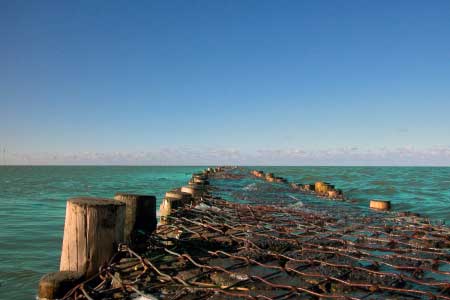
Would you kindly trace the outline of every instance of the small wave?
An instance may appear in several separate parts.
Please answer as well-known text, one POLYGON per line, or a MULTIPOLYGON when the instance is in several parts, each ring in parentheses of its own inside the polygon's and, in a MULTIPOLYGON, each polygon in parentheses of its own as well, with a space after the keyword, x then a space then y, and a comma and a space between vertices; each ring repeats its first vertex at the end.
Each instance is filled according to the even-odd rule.
POLYGON ((291 195, 288 195, 288 196, 296 201, 297 201, 297 202, 290 205, 289 204, 289 208, 299 208, 304 207, 304 203, 299 199, 291 195))
POLYGON ((27 281, 34 280, 39 277, 42 276, 42 273, 33 270, 27 269, 23 269, 25 270, 20 270, 7 272, 1 271, 0 274, 0 282, 2 286, 11 285, 15 285, 20 286, 25 285, 27 281))
POLYGON ((257 186, 256 183, 251 183, 253 184, 250 184, 244 187, 243 190, 248 191, 255 191, 257 190, 257 186))
POLYGON ((382 180, 376 180, 368 182, 373 185, 377 186, 381 185, 382 186, 391 184, 393 183, 388 181, 382 180))

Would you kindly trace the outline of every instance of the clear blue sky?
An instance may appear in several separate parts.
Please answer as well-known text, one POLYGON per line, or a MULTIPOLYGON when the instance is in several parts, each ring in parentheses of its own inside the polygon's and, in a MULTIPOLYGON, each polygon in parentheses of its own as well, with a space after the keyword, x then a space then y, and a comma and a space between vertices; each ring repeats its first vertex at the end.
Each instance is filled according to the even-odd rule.
POLYGON ((332 164, 428 164, 450 165, 450 1, 204 1, 0 1, 0 148, 6 148, 7 163, 60 163, 189 164, 193 163, 332 164))

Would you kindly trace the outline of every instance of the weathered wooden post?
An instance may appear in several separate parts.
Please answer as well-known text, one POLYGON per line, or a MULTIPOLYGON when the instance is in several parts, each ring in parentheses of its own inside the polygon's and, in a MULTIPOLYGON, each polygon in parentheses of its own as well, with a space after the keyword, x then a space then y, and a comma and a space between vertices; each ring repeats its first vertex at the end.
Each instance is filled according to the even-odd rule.
POLYGON ((190 181, 190 183, 197 184, 205 185, 209 185, 209 181, 205 179, 201 179, 196 177, 193 177, 190 181))
POLYGON ((166 192, 165 194, 165 198, 169 198, 178 199, 186 201, 192 200, 192 196, 188 193, 182 192, 180 188, 166 192))
POLYGON ((185 200, 181 198, 171 198, 165 197, 161 203, 160 206, 160 223, 163 224, 167 224, 168 216, 172 215, 172 210, 182 206, 185 202, 185 200))
POLYGON ((321 195, 327 195, 329 191, 334 189, 334 186, 333 186, 326 182, 320 182, 320 181, 315 183, 315 189, 314 187, 315 192, 321 195))
POLYGON ((295 190, 299 190, 301 188, 301 184, 295 183, 290 183, 291 188, 295 190))
POLYGON ((136 235, 139 230, 145 232, 153 232, 156 228, 157 223, 156 212, 156 196, 121 193, 115 193, 114 199, 119 201, 125 203, 126 207, 125 212, 124 241, 132 244, 136 235))
POLYGON ((311 192, 315 191, 315 185, 313 184, 304 184, 302 187, 303 190, 306 191, 311 192))
POLYGON ((286 179, 282 177, 276 177, 275 180, 275 182, 282 183, 286 183, 288 182, 287 179, 286 179))
POLYGON ((205 189, 205 187, 201 185, 197 184, 191 184, 187 186, 183 186, 181 189, 181 193, 182 192, 189 194, 194 198, 199 197, 204 193, 205 189))
POLYGON ((386 211, 390 210, 391 206, 391 205, 390 201, 380 200, 371 200, 370 203, 370 208, 373 209, 377 210, 386 211))
POLYGON ((81 283, 84 278, 83 274, 81 272, 65 271, 60 271, 51 273, 45 275, 40 279, 38 293, 38 299, 60 299, 70 290, 78 284, 81 283))
POLYGON ((198 178, 196 179, 207 180, 208 178, 209 177, 205 174, 201 173, 194 173, 192 176, 193 179, 198 178))
MULTIPOLYGON (((185 187, 179 188, 166 192, 165 196, 163 200, 160 205, 160 224, 167 224, 168 216, 172 215, 172 209, 176 209, 193 201, 193 193, 187 192, 185 187)), ((189 185, 189 189, 191 189, 189 185)))
POLYGON ((329 190, 327 193, 327 197, 333 199, 337 198, 338 196, 338 192, 335 190, 329 190))
POLYGON ((172 210, 182 206, 183 202, 184 202, 183 199, 171 198, 167 198, 166 196, 161 203, 160 208, 160 217, 164 218, 172 214, 172 210))
POLYGON ((80 197, 67 200, 63 243, 60 266, 60 271, 73 271, 80 272, 88 277, 97 273, 100 266, 108 262, 115 252, 119 243, 123 242, 125 213, 125 204, 121 202, 110 199, 86 197, 80 197))
POLYGON ((266 180, 270 178, 274 178, 274 174, 272 173, 267 173, 265 176, 266 180))

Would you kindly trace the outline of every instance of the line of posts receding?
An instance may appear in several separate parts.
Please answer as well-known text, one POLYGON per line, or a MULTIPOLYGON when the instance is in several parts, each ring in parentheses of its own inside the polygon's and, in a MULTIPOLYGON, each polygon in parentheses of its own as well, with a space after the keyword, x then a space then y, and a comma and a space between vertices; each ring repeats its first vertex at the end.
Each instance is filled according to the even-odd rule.
MULTIPOLYGON (((156 197, 151 195, 142 195, 126 193, 117 193, 113 199, 90 197, 75 197, 67 200, 63 241, 59 271, 47 274, 42 277, 39 284, 38 299, 60 299, 75 286, 97 274, 101 268, 106 267, 116 252, 120 244, 125 243, 133 247, 138 245, 141 238, 152 233, 157 228, 157 220, 156 197)), ((199 173, 193 174, 187 185, 167 192, 160 206, 160 222, 164 223, 170 216, 173 209, 197 201, 207 190, 205 186, 209 185, 208 174, 221 171, 222 167, 216 168, 208 168, 199 173)))
MULTIPOLYGON (((132 247, 137 247, 156 229, 158 221, 155 196, 126 193, 116 193, 113 199, 90 197, 75 197, 67 200, 63 240, 59 271, 44 275, 39 282, 38 299, 60 299, 73 288, 88 279, 96 275, 101 269, 106 267, 118 250, 119 246, 124 243, 132 247)), ((159 208, 159 224, 166 224, 170 218, 174 210, 185 205, 193 205, 199 202, 202 196, 208 192, 209 178, 211 174, 224 171, 227 167, 206 168, 201 172, 193 174, 187 185, 166 192, 159 208)), ((291 187, 295 190, 314 193, 320 196, 337 199, 345 199, 342 191, 334 188, 334 186, 324 182, 317 182, 313 184, 300 184, 290 183, 291 187)), ((289 184, 288 179, 274 176, 271 172, 266 174, 262 171, 252 170, 251 174, 256 177, 264 179, 269 182, 289 184)), ((371 208, 379 210, 390 210, 390 201, 373 200, 369 203, 371 208)))

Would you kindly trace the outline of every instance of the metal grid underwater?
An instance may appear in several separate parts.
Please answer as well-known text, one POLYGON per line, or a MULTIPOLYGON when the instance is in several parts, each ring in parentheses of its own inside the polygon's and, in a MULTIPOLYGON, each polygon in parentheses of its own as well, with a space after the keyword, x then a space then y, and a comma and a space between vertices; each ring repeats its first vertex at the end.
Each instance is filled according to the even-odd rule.
POLYGON ((65 299, 261 299, 450 299, 450 231, 448 227, 431 224, 424 219, 402 214, 383 213, 366 215, 350 212, 328 210, 316 211, 271 205, 251 205, 234 203, 211 197, 205 197, 197 205, 180 208, 170 217, 166 225, 161 225, 156 232, 149 236, 141 248, 134 251, 122 244, 119 252, 99 274, 79 285, 66 295, 65 299))

